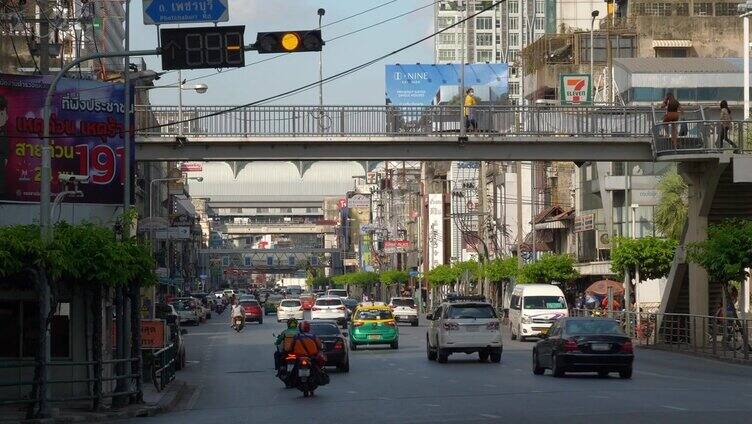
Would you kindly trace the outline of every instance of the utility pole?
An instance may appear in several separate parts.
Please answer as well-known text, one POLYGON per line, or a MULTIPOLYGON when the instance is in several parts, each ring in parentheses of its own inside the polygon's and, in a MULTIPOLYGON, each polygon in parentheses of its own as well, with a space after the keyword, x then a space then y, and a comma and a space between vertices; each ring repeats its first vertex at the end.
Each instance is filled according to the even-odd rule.
POLYGON ((522 211, 522 163, 518 160, 516 163, 516 195, 517 217, 517 252, 518 264, 521 268, 523 264, 522 251, 523 238, 522 211))
POLYGON ((469 0, 465 0, 464 5, 462 31, 461 41, 462 48, 460 68, 459 110, 460 138, 463 139, 466 137, 465 109, 464 105, 465 101, 465 67, 467 50, 468 36, 468 21, 467 21, 469 5, 469 0))
MULTIPOLYGON (((487 180, 486 171, 486 162, 481 159, 479 169, 479 180, 478 195, 479 199, 478 212, 478 237, 483 251, 478 262, 483 263, 489 261, 489 251, 487 242, 486 231, 487 198, 486 191, 487 180)), ((480 294, 485 295, 486 285, 485 277, 483 283, 481 286, 480 294)))
POLYGON ((40 65, 40 73, 45 76, 49 71, 49 44, 50 26, 46 16, 49 16, 49 0, 37 0, 40 12, 39 21, 40 40, 38 48, 38 52, 40 57, 39 67, 40 65))

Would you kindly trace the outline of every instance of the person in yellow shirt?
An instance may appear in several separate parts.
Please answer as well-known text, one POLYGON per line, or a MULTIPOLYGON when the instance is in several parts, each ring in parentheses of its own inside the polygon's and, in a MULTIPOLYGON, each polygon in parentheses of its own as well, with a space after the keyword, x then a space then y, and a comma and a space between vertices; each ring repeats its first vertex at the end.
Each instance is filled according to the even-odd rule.
POLYGON ((464 101, 464 112, 466 120, 465 124, 467 131, 477 131, 477 122, 475 116, 475 111, 473 107, 477 104, 477 100, 474 96, 474 90, 471 88, 466 91, 466 95, 464 101))

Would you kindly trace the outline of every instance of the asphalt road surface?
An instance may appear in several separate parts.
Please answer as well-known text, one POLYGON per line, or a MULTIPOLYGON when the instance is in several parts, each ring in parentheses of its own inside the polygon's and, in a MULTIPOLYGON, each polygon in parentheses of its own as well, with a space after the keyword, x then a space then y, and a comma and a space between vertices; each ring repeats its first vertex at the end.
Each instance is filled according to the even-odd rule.
POLYGON ((534 376, 531 371, 531 350, 534 342, 514 342, 506 338, 501 364, 479 363, 476 355, 454 354, 446 365, 427 361, 425 350, 425 327, 400 326, 400 350, 378 347, 350 352, 351 369, 349 373, 330 372, 332 383, 318 389, 314 398, 304 398, 299 390, 288 389, 273 375, 273 335, 285 327, 269 315, 263 325, 249 324, 241 334, 230 329, 226 313, 199 327, 189 327, 185 337, 189 361, 187 369, 178 373, 178 377, 197 388, 174 412, 150 418, 136 418, 126 422, 149 424, 154 423, 427 423, 445 422, 584 423, 752 423, 752 368, 670 353, 640 349, 636 351, 635 373, 632 380, 622 380, 616 375, 603 380, 592 374, 572 375, 557 380, 548 372, 543 376, 534 376))

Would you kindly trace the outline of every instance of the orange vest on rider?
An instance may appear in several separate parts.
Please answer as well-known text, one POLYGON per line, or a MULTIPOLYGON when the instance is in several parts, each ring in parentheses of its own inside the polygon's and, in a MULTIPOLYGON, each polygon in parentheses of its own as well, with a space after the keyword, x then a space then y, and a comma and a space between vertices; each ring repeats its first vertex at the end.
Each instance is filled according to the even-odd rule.
POLYGON ((319 352, 321 350, 319 341, 310 335, 302 334, 298 334, 294 339, 292 349, 293 353, 297 356, 304 356, 315 357, 319 352))

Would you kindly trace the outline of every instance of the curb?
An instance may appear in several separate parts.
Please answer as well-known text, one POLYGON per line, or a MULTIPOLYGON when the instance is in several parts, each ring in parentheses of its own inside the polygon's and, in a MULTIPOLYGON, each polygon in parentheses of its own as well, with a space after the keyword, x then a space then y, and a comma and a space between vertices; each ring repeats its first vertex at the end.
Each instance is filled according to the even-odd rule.
POLYGON ((153 404, 135 405, 120 411, 104 412, 93 412, 76 415, 71 415, 49 418, 25 420, 18 421, 22 424, 61 424, 91 422, 101 422, 122 419, 140 417, 149 417, 168 412, 173 411, 183 399, 186 394, 191 391, 189 386, 182 380, 174 380, 167 389, 168 390, 157 403, 153 404))

